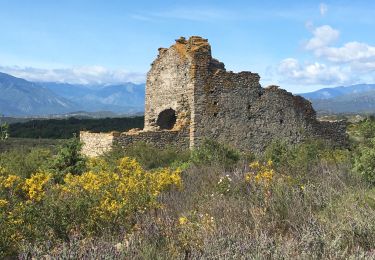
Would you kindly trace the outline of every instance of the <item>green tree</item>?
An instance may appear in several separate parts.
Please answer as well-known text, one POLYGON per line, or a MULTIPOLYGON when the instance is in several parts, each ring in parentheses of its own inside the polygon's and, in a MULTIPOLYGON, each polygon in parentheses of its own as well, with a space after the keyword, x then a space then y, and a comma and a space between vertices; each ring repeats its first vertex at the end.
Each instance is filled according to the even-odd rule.
POLYGON ((58 152, 52 161, 51 170, 55 173, 55 177, 57 182, 61 182, 64 176, 68 173, 75 175, 80 175, 85 171, 86 167, 86 158, 81 154, 82 144, 79 139, 74 134, 73 138, 66 140, 59 148, 58 152))

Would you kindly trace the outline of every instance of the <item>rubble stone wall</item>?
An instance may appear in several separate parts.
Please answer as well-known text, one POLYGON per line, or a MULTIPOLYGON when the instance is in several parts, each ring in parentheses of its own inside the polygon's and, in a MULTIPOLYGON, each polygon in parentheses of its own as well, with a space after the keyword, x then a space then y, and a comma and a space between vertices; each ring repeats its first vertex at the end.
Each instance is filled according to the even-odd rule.
POLYGON ((80 139, 84 144, 82 151, 86 156, 93 157, 101 155, 106 152, 110 151, 114 145, 119 145, 125 148, 130 145, 136 143, 146 143, 159 148, 171 147, 172 146, 178 149, 184 150, 189 148, 189 134, 186 127, 186 129, 184 130, 159 131, 134 131, 121 133, 117 132, 105 133, 94 133, 83 131, 80 132, 80 139))
POLYGON ((87 156, 92 157, 94 157, 102 154, 110 150, 111 149, 114 142, 114 139, 115 133, 111 132, 112 133, 93 133, 85 131, 81 131, 80 134, 80 141, 84 144, 82 148, 82 153, 87 156))
POLYGON ((115 137, 113 141, 114 144, 117 144, 123 147, 126 147, 132 144, 141 142, 149 144, 159 148, 163 148, 172 146, 181 149, 189 149, 189 137, 187 131, 177 131, 171 130, 173 131, 141 131, 137 133, 123 133, 115 137))

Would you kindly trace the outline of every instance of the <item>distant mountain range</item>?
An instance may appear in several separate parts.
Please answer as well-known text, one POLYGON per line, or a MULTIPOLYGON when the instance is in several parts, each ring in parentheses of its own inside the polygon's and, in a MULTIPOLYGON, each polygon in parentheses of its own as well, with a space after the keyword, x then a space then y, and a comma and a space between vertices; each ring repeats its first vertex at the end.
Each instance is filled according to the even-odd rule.
MULTIPOLYGON (((140 84, 129 83, 110 85, 106 84, 88 85, 73 84, 50 82, 32 82, 3 73, 0 73, 0 115, 15 117, 33 117, 31 116, 56 117, 74 116, 81 117, 113 117, 121 115, 139 115, 144 112, 145 84, 140 84)), ((355 113, 375 113, 375 84, 361 84, 343 87, 325 88, 312 92, 299 94, 312 102, 314 108, 320 114, 355 113)))
POLYGON ((100 115, 117 114, 138 114, 143 112, 144 108, 144 102, 145 88, 144 84, 138 84, 128 83, 112 85, 105 84, 99 85, 88 85, 68 84, 51 82, 51 83, 32 82, 3 73, 0 73, 0 115, 13 116, 45 116, 53 114, 84 113, 90 114, 90 112, 100 115))
POLYGON ((35 83, 31 82, 2 73, 0 73, 0 114, 11 115, 36 115, 58 113, 64 113, 75 110, 78 108, 76 104, 62 97, 57 95, 50 90, 35 83))
POLYGON ((110 111, 121 114, 132 114, 144 111, 145 85, 141 84, 137 85, 133 83, 128 83, 112 85, 105 84, 99 85, 84 85, 60 83, 50 82, 45 83, 38 83, 39 85, 48 89, 58 95, 79 105, 80 110, 89 112, 106 111, 110 111))
POLYGON ((333 88, 326 88, 315 91, 314 92, 299 94, 312 102, 314 109, 320 114, 354 113, 375 113, 375 84, 357 84, 359 85, 345 86, 347 87, 342 86, 333 88))

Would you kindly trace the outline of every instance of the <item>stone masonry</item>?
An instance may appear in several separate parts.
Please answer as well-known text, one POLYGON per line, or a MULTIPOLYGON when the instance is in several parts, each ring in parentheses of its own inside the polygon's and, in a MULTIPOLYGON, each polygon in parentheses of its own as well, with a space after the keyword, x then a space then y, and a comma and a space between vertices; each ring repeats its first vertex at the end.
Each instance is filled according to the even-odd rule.
POLYGON ((340 146, 347 144, 346 123, 341 121, 333 122, 321 122, 316 119, 316 114, 310 102, 299 96, 295 96, 277 86, 262 88, 259 82, 260 78, 258 74, 249 72, 234 73, 226 70, 224 64, 211 56, 211 47, 206 39, 196 36, 192 36, 187 40, 181 36, 171 48, 159 48, 159 53, 156 59, 152 64, 147 76, 145 106, 145 122, 143 130, 136 129, 123 133, 97 133, 81 132, 80 137, 84 144, 83 153, 89 156, 95 156, 109 150, 113 144, 117 143, 124 147, 132 143, 142 141, 160 147, 173 145, 181 148, 196 147, 205 139, 213 139, 232 146, 241 150, 249 150, 257 153, 261 152, 274 140, 284 140, 292 144, 297 143, 308 138, 319 138, 340 146))

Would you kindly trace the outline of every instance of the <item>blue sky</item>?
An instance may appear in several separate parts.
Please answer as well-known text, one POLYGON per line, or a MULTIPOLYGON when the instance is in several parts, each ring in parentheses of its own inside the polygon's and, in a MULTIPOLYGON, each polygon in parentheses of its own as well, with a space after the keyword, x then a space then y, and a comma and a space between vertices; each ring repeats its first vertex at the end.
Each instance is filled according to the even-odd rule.
POLYGON ((246 70, 259 73, 262 79, 262 85, 277 84, 295 93, 309 91, 324 87, 362 83, 375 83, 375 1, 238 1, 234 0, 230 1, 175 1, 79 0, 0 0, 0 71, 33 80, 79 83, 113 83, 126 81, 143 82, 153 60, 156 56, 158 47, 168 47, 180 36, 199 35, 209 39, 214 57, 224 62, 228 70, 239 71, 246 70))

